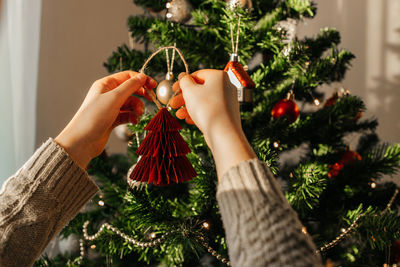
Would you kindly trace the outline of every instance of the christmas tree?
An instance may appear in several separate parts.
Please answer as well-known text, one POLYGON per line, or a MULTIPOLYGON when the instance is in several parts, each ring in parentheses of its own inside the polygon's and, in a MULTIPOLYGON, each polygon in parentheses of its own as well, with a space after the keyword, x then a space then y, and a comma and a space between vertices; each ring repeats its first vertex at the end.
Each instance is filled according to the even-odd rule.
MULTIPOLYGON (((128 17, 128 26, 134 40, 145 45, 144 52, 123 45, 115 50, 104 65, 110 73, 127 69, 138 70, 156 48, 176 44, 182 51, 192 71, 203 68, 224 69, 238 41, 238 57, 243 66, 249 66, 247 71, 255 85, 252 91, 252 101, 242 105, 242 122, 244 130, 260 160, 265 161, 280 182, 287 198, 315 243, 323 260, 342 266, 381 266, 399 259, 398 248, 400 221, 396 210, 399 205, 398 187, 394 183, 381 181, 382 176, 395 174, 400 166, 400 145, 381 143, 375 132, 378 121, 363 116, 365 106, 361 99, 342 89, 328 96, 320 85, 341 82, 354 56, 351 52, 338 48, 341 35, 334 29, 324 28, 315 37, 298 40, 293 30, 296 22, 316 15, 316 6, 309 0, 175 0, 171 1, 135 0, 145 10, 145 14, 128 17), (351 134, 353 140, 351 148, 347 137, 351 134)), ((116 266, 143 266, 149 264, 155 266, 198 266, 202 265, 223 266, 229 261, 226 242, 216 200, 217 177, 213 160, 201 133, 196 127, 180 121, 183 128, 181 132, 191 151, 187 156, 198 175, 192 181, 164 186, 142 185, 132 190, 128 185, 126 176, 130 167, 138 162, 136 151, 143 140, 146 125, 155 114, 149 111, 136 126, 129 126, 134 134, 126 155, 102 155, 91 162, 89 172, 99 183, 102 192, 95 197, 85 212, 78 215, 62 232, 64 237, 74 234, 81 240, 81 258, 79 254, 58 256, 54 259, 42 258, 37 264, 101 266, 111 263, 116 266)), ((166 74, 165 55, 159 53, 145 71, 155 77, 166 74)), ((175 61, 175 72, 184 71, 183 63, 175 61)))

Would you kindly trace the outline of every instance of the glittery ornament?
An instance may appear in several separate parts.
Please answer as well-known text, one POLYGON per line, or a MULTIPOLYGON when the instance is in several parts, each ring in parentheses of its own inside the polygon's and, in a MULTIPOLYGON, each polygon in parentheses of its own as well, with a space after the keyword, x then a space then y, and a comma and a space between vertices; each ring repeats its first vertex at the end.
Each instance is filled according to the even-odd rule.
POLYGON ((239 7, 243 8, 247 8, 251 9, 252 7, 252 1, 250 0, 226 0, 227 6, 231 9, 233 9, 239 6, 239 7))
POLYGON ((166 16, 169 20, 180 23, 185 23, 190 20, 191 16, 191 12, 193 9, 190 3, 186 0, 171 0, 173 1, 167 3, 166 5, 167 11, 168 9, 166 16))

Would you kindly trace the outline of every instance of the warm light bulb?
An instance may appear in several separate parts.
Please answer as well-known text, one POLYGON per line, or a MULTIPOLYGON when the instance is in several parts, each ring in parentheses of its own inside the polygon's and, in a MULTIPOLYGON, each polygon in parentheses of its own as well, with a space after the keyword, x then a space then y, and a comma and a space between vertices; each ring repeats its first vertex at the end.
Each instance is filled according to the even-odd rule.
POLYGON ((209 229, 210 228, 210 224, 207 222, 203 222, 202 227, 206 229, 209 229))
POLYGON ((171 13, 167 13, 166 16, 167 18, 171 18, 172 16, 172 14, 171 13))
POLYGON ((91 249, 95 249, 96 248, 96 244, 95 246, 94 244, 90 246, 91 249))
POLYGON ((98 203, 99 206, 104 206, 105 204, 103 200, 99 200, 98 203))
POLYGON ((376 188, 376 183, 374 182, 371 183, 371 188, 374 189, 376 188))
POLYGON ((318 106, 320 105, 320 101, 316 98, 314 99, 314 103, 317 107, 318 106))
POLYGON ((171 8, 171 3, 169 1, 166 5, 167 10, 168 9, 171 8))
POLYGON ((279 147, 279 142, 276 142, 276 140, 273 144, 274 147, 277 148, 279 147))
POLYGON ((156 233, 153 232, 153 234, 152 232, 150 236, 151 238, 152 239, 156 238, 156 233))
POLYGON ((308 234, 307 229, 304 225, 302 228, 302 233, 304 234, 308 234))

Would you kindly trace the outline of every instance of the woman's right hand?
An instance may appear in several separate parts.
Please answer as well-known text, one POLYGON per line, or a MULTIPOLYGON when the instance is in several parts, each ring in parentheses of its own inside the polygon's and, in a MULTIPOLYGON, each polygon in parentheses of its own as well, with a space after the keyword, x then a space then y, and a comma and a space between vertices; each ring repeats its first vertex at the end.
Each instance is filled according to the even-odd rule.
POLYGON ((217 166, 218 176, 220 177, 231 167, 242 161, 256 157, 243 132, 241 124, 239 106, 237 98, 237 89, 232 85, 226 72, 219 70, 206 69, 195 72, 192 75, 184 74, 179 75, 179 80, 173 86, 174 91, 181 89, 182 92, 169 101, 172 108, 178 108, 185 105, 185 107, 177 111, 177 115, 180 119, 186 117, 186 121, 190 123, 192 121, 203 132, 205 139, 213 154, 217 166))
POLYGON ((190 75, 182 72, 179 76, 179 81, 174 84, 174 91, 181 89, 183 94, 179 94, 171 100, 171 107, 178 108, 184 104, 187 105, 176 113, 179 118, 186 118, 187 122, 191 123, 191 119, 205 136, 210 136, 214 130, 225 129, 241 129, 239 106, 237 99, 237 90, 230 82, 226 72, 218 70, 208 69, 195 72, 190 75), (187 113, 190 113, 189 118, 187 113))

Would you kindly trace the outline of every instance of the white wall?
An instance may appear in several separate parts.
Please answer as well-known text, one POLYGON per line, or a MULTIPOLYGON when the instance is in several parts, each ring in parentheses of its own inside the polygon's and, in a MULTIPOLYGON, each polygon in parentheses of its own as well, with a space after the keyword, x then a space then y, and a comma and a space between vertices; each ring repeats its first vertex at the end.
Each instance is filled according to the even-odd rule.
MULTIPOLYGON (((49 136, 55 136, 67 123, 76 111, 92 81, 106 74, 102 64, 115 48, 122 43, 127 42, 126 18, 134 12, 142 12, 135 8, 131 0, 109 1, 105 0, 65 1, 43 0, 43 10, 38 104, 37 146, 49 136)), ((336 27, 342 34, 342 47, 352 51, 357 57, 342 84, 354 94, 360 96, 365 100, 368 110, 364 117, 376 116, 380 124, 378 132, 382 140, 390 142, 400 142, 400 70, 400 0, 317 0, 318 13, 315 19, 307 21, 298 27, 298 37, 317 34, 320 28, 327 26, 336 27)), ((112 151, 124 151, 126 145, 122 142, 117 141, 113 134, 113 139, 108 147, 112 151)))
MULTIPOLYGON (((349 50, 355 54, 356 58, 353 62, 353 66, 347 73, 342 85, 356 95, 360 96, 366 103, 367 111, 364 117, 377 116, 379 123, 378 132, 382 140, 390 142, 400 142, 400 122, 399 118, 400 112, 400 11, 400 1, 396 0, 338 0, 332 1, 316 0, 318 9, 316 18, 312 20, 306 20, 304 24, 298 27, 298 33, 299 37, 306 35, 310 36, 318 33, 319 29, 326 26, 334 27, 338 29, 342 37, 341 47, 349 50)), ((341 85, 335 83, 332 87, 341 85)))
MULTIPOLYGON (((136 12, 142 12, 134 5, 132 0, 111 1, 107 0, 71 0, 67 1, 43 0, 39 79, 38 85, 36 146, 38 146, 49 137, 55 137, 69 121, 78 109, 93 81, 108 74, 102 64, 120 44, 128 42, 128 30, 126 24, 128 16, 136 12)), ((116 138, 112 134, 112 139, 115 145, 108 145, 113 150, 124 151, 126 145, 120 142, 115 142, 116 138)))

